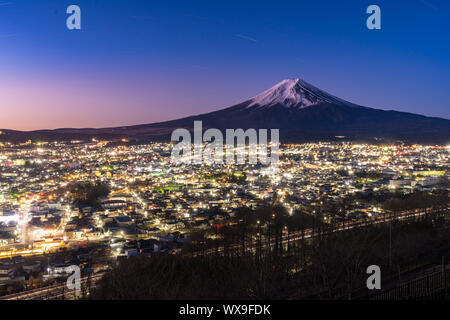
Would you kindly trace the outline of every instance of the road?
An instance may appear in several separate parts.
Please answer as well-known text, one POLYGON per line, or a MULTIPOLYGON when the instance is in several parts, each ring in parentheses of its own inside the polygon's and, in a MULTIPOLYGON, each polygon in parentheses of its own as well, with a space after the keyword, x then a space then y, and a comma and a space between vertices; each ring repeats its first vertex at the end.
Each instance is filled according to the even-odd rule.
MULTIPOLYGON (((49 286, 26 291, 6 296, 0 297, 0 300, 48 300, 63 299, 67 297, 73 297, 81 295, 81 290, 71 290, 67 288, 66 282, 63 283, 49 286)), ((80 279, 81 286, 86 285, 91 280, 91 287, 95 286, 96 281, 100 280, 104 273, 99 273, 91 277, 84 277, 80 279)))

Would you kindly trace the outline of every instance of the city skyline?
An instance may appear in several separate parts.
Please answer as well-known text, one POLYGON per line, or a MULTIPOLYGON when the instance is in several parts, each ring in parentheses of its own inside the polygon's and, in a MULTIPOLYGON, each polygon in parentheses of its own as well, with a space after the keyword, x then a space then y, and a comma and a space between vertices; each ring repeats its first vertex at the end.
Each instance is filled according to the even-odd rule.
POLYGON ((343 4, 324 2, 314 4, 303 2, 286 2, 284 6, 273 8, 266 4, 229 2, 225 4, 195 3, 171 5, 141 3, 134 1, 123 4, 79 1, 82 14, 82 30, 68 30, 65 25, 67 15, 65 11, 70 3, 55 1, 41 1, 31 4, 20 1, 0 2, 0 111, 7 116, 0 117, 0 128, 22 130, 49 129, 65 127, 109 127, 159 122, 218 110, 250 98, 283 79, 300 77, 325 90, 348 101, 369 107, 415 113, 450 119, 448 108, 450 79, 448 58, 450 46, 445 40, 449 32, 445 25, 450 6, 443 1, 416 1, 400 4, 378 1, 382 14, 382 30, 368 30, 365 26, 367 2, 353 1, 343 4))

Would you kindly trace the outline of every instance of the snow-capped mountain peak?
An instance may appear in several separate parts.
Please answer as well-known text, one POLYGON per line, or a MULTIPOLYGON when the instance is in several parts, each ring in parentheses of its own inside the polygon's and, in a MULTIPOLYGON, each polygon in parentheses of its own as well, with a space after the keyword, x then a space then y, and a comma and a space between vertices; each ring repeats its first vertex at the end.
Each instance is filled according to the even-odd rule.
POLYGON ((273 87, 250 99, 249 107, 257 106, 264 107, 268 107, 276 105, 281 105, 287 107, 303 108, 322 103, 327 103, 353 105, 345 100, 340 99, 321 90, 298 78, 294 79, 287 79, 282 81, 273 87))

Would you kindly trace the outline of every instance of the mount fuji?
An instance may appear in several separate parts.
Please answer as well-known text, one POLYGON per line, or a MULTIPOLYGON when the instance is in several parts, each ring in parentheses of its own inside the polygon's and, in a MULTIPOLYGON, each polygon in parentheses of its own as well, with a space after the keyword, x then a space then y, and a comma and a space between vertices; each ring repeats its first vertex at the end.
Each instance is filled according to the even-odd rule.
POLYGON ((126 138, 137 141, 160 140, 165 141, 170 140, 171 133, 178 128, 193 130, 193 122, 201 119, 203 129, 216 128, 221 130, 242 128, 269 129, 280 129, 280 142, 330 141, 343 139, 354 141, 372 141, 392 142, 401 141, 409 143, 446 144, 450 143, 450 120, 396 111, 388 111, 361 106, 336 97, 300 79, 285 79, 267 90, 239 104, 221 110, 175 120, 157 123, 122 127, 95 129, 64 129, 31 131, 27 132, 7 130, 2 130, 0 140, 21 141, 30 139, 49 140, 86 140, 94 137, 112 139, 126 138))
POLYGON ((294 79, 287 79, 282 81, 273 87, 252 98, 248 107, 256 106, 265 107, 270 107, 278 105, 284 106, 290 108, 297 108, 299 109, 304 108, 322 103, 327 103, 339 105, 352 105, 352 104, 329 94, 321 90, 298 78, 294 79))

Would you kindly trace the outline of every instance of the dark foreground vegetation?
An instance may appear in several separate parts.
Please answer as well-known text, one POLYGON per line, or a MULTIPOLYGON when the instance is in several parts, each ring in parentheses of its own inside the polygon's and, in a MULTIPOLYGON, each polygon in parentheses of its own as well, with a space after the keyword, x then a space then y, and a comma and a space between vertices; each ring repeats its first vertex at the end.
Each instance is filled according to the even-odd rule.
POLYGON ((391 208, 388 214, 376 220, 356 221, 333 219, 326 221, 319 216, 313 216, 299 211, 289 216, 281 206, 263 206, 254 211, 240 209, 230 224, 216 226, 211 231, 195 233, 180 255, 154 255, 150 257, 137 257, 119 262, 97 285, 90 295, 90 299, 354 299, 367 297, 366 281, 368 277, 366 270, 369 265, 379 265, 382 273, 382 285, 386 285, 411 271, 448 261, 450 252, 450 235, 448 211, 448 195, 429 200, 421 211, 426 214, 417 215, 417 207, 400 212, 412 203, 401 199, 389 204, 391 208), (352 228, 342 231, 346 225, 352 228), (398 218, 390 223, 392 217, 398 218))
POLYGON ((104 183, 100 182, 91 183, 89 182, 78 182, 73 184, 69 186, 69 191, 74 199, 74 203, 79 206, 89 206, 98 209, 101 207, 99 197, 106 197, 110 192, 109 186, 104 183))

